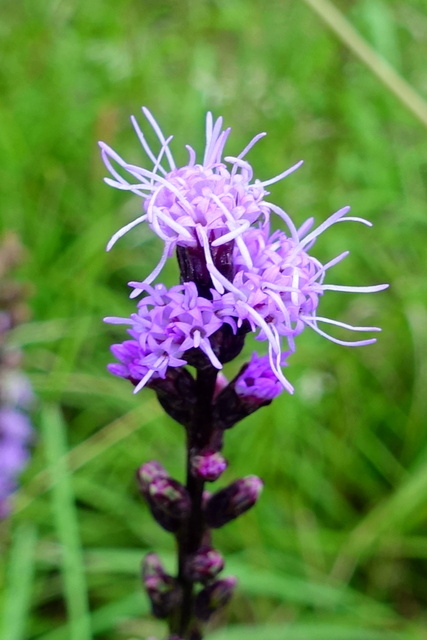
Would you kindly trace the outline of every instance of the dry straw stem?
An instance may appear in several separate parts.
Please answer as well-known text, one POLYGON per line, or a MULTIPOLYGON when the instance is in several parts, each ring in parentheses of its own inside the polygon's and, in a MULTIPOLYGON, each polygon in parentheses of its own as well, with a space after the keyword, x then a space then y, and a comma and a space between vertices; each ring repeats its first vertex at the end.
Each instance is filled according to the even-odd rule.
POLYGON ((419 121, 427 127, 427 103, 406 80, 399 75, 391 65, 380 56, 356 30, 337 8, 328 0, 302 0, 313 9, 347 47, 370 69, 383 84, 389 90, 400 100, 419 121))

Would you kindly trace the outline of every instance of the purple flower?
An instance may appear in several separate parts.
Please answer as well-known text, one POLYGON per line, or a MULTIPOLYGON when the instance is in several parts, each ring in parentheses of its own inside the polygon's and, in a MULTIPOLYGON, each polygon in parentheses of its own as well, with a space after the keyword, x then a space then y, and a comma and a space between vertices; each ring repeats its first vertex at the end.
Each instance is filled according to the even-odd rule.
POLYGON ((340 340, 326 333, 317 323, 324 323, 341 327, 351 331, 380 331, 379 327, 360 327, 317 315, 318 300, 326 290, 372 293, 388 288, 386 284, 365 287, 324 284, 324 278, 327 270, 345 258, 349 252, 343 252, 323 265, 315 258, 307 253, 306 249, 312 247, 318 235, 334 223, 345 221, 358 221, 370 226, 369 222, 361 218, 346 216, 350 208, 345 207, 332 215, 316 229, 308 233, 314 219, 307 220, 298 231, 289 220, 290 237, 280 230, 269 236, 267 228, 249 230, 245 236, 245 241, 253 257, 253 267, 249 268, 236 251, 235 256, 236 273, 228 292, 222 295, 213 291, 214 300, 218 305, 218 315, 237 317, 237 327, 247 320, 259 340, 267 340, 269 344, 269 359, 271 368, 284 387, 292 394, 293 388, 281 371, 283 356, 282 338, 287 340, 286 350, 295 351, 295 338, 307 326, 333 342, 347 346, 361 346, 376 342, 375 338, 353 341, 340 340))
POLYGON ((274 373, 271 368, 268 356, 260 356, 256 353, 253 353, 252 357, 246 368, 244 369, 235 382, 234 388, 237 394, 247 400, 254 400, 256 403, 260 401, 271 401, 283 391, 283 387, 274 373))
POLYGON ((30 383, 27 377, 18 370, 7 366, 5 366, 1 372, 1 378, 0 399, 2 404, 16 407, 22 409, 29 409, 33 403, 34 399, 33 391, 30 383))
POLYGON ((231 129, 222 130, 222 117, 214 122, 208 112, 206 123, 206 146, 202 164, 197 164, 195 151, 188 145, 189 159, 187 166, 177 168, 169 147, 172 136, 166 139, 150 112, 143 107, 143 112, 158 137, 161 150, 153 154, 133 116, 132 122, 142 145, 154 168, 148 170, 127 163, 105 144, 101 143, 102 157, 114 179, 107 178, 105 182, 119 189, 132 191, 143 199, 144 214, 118 231, 108 245, 108 249, 128 230, 145 220, 165 244, 160 263, 144 281, 128 283, 134 288, 131 297, 148 292, 130 319, 107 318, 108 322, 130 324, 131 340, 111 348, 121 364, 110 365, 111 372, 136 382, 136 391, 157 376, 164 378, 168 367, 177 367, 189 363, 188 350, 201 349, 216 369, 222 368, 210 338, 226 323, 240 339, 248 331, 256 332, 256 340, 268 341, 268 360, 270 369, 285 389, 292 393, 294 389, 281 371, 286 353, 295 351, 295 339, 307 326, 333 342, 348 346, 366 345, 375 342, 375 338, 352 341, 337 339, 320 328, 326 324, 358 332, 377 332, 379 327, 359 327, 317 314, 320 297, 328 290, 371 293, 385 289, 385 284, 362 287, 327 284, 323 281, 328 270, 349 255, 346 250, 324 264, 309 253, 320 234, 335 223, 350 221, 372 226, 366 219, 348 215, 350 207, 339 209, 315 229, 311 217, 298 229, 286 211, 265 200, 268 194, 265 187, 285 177, 299 167, 301 162, 268 181, 253 180, 252 167, 243 157, 265 133, 256 135, 238 156, 222 156, 231 129), (162 285, 150 286, 175 248, 177 252, 183 284, 168 290, 162 285), (287 230, 270 233, 270 213, 278 215, 286 224, 287 230), (137 181, 130 183, 115 169, 114 162, 137 181))
POLYGON ((215 368, 221 369, 222 365, 213 351, 209 338, 223 326, 224 321, 232 323, 227 317, 219 318, 215 311, 213 301, 198 296, 196 285, 192 282, 175 286, 168 290, 164 285, 144 286, 149 294, 138 303, 138 311, 129 318, 107 317, 104 321, 114 324, 128 324, 132 327, 127 331, 133 339, 112 347, 112 353, 123 363, 109 365, 109 370, 116 375, 137 381, 135 392, 139 391, 153 376, 165 377, 168 367, 178 367, 189 363, 184 354, 192 349, 200 349, 207 357, 215 368))
MULTIPOLYGON (((151 228, 164 242, 164 251, 159 263, 143 284, 149 284, 155 279, 176 247, 202 247, 214 287, 221 293, 229 283, 218 269, 213 256, 214 249, 233 240, 247 265, 251 266, 252 260, 243 237, 248 228, 255 223, 267 224, 271 211, 281 214, 287 221, 288 215, 264 200, 268 193, 264 187, 282 179, 297 169, 303 162, 299 162, 272 179, 262 182, 258 180, 253 181, 253 172, 250 164, 243 158, 259 139, 267 134, 261 133, 254 137, 237 157, 231 156, 222 157, 225 145, 231 129, 222 130, 222 117, 213 122, 212 113, 206 115, 206 145, 202 164, 196 164, 196 154, 193 148, 187 145, 189 160, 186 166, 177 168, 169 147, 172 136, 166 139, 150 111, 143 106, 142 111, 159 139, 160 149, 157 155, 151 150, 133 115, 131 120, 143 148, 153 165, 153 169, 149 170, 127 163, 105 143, 100 142, 102 159, 113 178, 105 178, 106 183, 118 189, 131 191, 142 198, 144 213, 114 234, 106 248, 111 248, 119 238, 129 230, 142 222, 147 221, 151 228), (117 170, 112 163, 113 161, 133 178, 134 182, 128 182, 117 170), (161 165, 165 162, 166 168, 161 165)), ((140 293, 141 289, 136 288, 133 295, 140 293)))
POLYGON ((31 440, 32 434, 32 429, 29 420, 26 415, 17 409, 5 406, 0 409, 0 519, 6 516, 10 513, 9 496, 16 488, 18 477, 26 465, 29 456, 28 451, 28 446, 31 440))

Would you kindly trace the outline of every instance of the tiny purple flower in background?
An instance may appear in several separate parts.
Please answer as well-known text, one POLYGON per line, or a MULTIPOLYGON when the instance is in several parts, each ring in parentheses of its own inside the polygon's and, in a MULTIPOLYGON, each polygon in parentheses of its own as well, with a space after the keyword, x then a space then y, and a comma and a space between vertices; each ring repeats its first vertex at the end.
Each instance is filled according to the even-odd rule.
POLYGON ((2 407, 0 410, 0 519, 8 515, 11 509, 9 501, 9 497, 16 488, 18 476, 22 472, 26 465, 29 457, 28 447, 32 439, 32 428, 28 417, 21 411, 15 408, 7 407, 2 407))
POLYGON ((7 343, 9 331, 26 319, 26 307, 23 303, 26 295, 25 287, 13 281, 9 273, 22 259, 22 247, 14 234, 4 236, 0 245, 0 276, 1 280, 0 303, 0 519, 6 517, 11 511, 10 497, 17 487, 19 476, 27 464, 29 456, 29 446, 33 438, 33 432, 30 421, 25 412, 31 405, 33 398, 31 386, 27 378, 19 369, 22 357, 19 350, 10 348, 7 343))

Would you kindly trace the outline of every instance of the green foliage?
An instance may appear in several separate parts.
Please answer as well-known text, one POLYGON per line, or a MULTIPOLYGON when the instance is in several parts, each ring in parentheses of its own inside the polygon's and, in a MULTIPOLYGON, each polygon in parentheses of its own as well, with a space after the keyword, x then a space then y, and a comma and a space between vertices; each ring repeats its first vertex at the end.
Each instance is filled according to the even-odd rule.
MULTIPOLYGON (((33 319, 14 333, 14 341, 26 351, 26 365, 40 401, 33 421, 40 430, 33 459, 16 497, 14 518, 0 525, 0 541, 7 549, 0 564, 4 640, 125 640, 165 635, 164 626, 151 618, 138 579, 139 560, 153 547, 173 569, 174 551, 170 537, 158 529, 137 495, 133 472, 141 462, 157 457, 180 480, 184 466, 183 431, 163 414, 149 390, 134 396, 128 385, 105 372, 109 345, 124 334, 101 323, 102 316, 129 313, 134 305, 127 298, 127 280, 143 278, 160 256, 160 244, 139 226, 106 255, 103 249, 112 232, 140 213, 140 201, 106 187, 95 141, 101 138, 137 164, 145 161, 127 117, 145 103, 154 113, 167 135, 173 131, 177 158, 183 160, 185 142, 202 149, 205 110, 211 109, 233 127, 228 152, 240 151, 252 136, 263 129, 269 134, 249 156, 259 178, 267 179, 303 157, 305 167, 272 189, 272 198, 300 222, 314 214, 318 223, 344 204, 375 223, 374 229, 340 224, 318 239, 317 256, 329 259, 348 247, 352 255, 334 270, 334 281, 358 285, 391 282, 391 290, 377 295, 329 294, 322 302, 322 314, 384 327, 376 345, 351 351, 305 331, 287 373, 297 389, 293 398, 286 395, 227 433, 225 453, 231 464, 224 481, 254 472, 265 479, 265 493, 254 511, 215 533, 215 542, 228 558, 227 570, 239 578, 238 594, 212 634, 212 640, 421 640, 426 638, 427 499, 426 370, 426 191, 425 130, 421 122, 356 54, 326 26, 312 6, 329 3, 245 0, 121 0, 17 2, 6 0, 2 4, 0 138, 2 228, 17 230, 29 252, 18 277, 32 284, 33 319)), ((372 47, 420 92, 427 88, 426 9, 424 0, 335 0, 335 6, 372 47)), ((172 260, 164 275, 169 285, 177 280, 172 260)))

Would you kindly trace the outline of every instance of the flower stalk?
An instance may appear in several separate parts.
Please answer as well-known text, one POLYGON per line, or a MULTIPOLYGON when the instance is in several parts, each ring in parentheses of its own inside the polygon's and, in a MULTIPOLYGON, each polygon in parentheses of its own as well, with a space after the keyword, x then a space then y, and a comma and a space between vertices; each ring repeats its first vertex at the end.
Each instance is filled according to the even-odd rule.
POLYGON ((196 384, 197 403, 193 422, 187 434, 187 475, 186 488, 191 500, 191 511, 178 536, 178 574, 177 581, 182 587, 182 603, 180 609, 177 613, 177 620, 171 624, 171 631, 176 633, 183 638, 186 638, 189 627, 193 627, 192 633, 201 636, 198 623, 194 619, 194 579, 188 575, 187 568, 189 559, 197 553, 202 545, 203 539, 206 532, 206 527, 203 509, 203 496, 205 481, 201 478, 194 475, 192 469, 192 458, 195 452, 201 451, 204 447, 209 445, 213 435, 212 402, 215 389, 217 370, 211 366, 198 372, 196 384))
POLYGON ((295 172, 301 161, 268 181, 254 180, 252 168, 245 156, 265 134, 257 134, 238 156, 222 156, 231 129, 222 130, 222 117, 214 121, 210 112, 206 120, 206 147, 202 163, 196 163, 196 151, 187 145, 188 165, 177 167, 169 147, 172 137, 166 138, 149 110, 142 109, 160 144, 157 153, 151 149, 134 117, 131 121, 153 169, 148 169, 128 163, 107 145, 100 142, 102 158, 112 177, 106 179, 107 184, 141 197, 143 213, 116 233, 106 247, 110 249, 124 234, 145 222, 164 244, 159 263, 143 281, 130 281, 131 298, 140 298, 135 311, 129 318, 108 317, 104 320, 112 325, 127 325, 130 338, 110 349, 118 361, 107 366, 113 374, 131 381, 135 394, 145 386, 154 390, 165 412, 184 427, 187 453, 185 486, 171 477, 156 460, 143 464, 136 474, 141 492, 158 524, 175 536, 177 545, 177 575, 167 575, 156 555, 149 553, 143 564, 143 579, 154 615, 168 621, 170 640, 200 640, 211 617, 229 601, 236 584, 235 577, 219 577, 225 563, 220 553, 212 546, 212 531, 245 514, 256 502, 264 484, 253 474, 237 480, 212 494, 206 491, 207 483, 218 480, 228 465, 222 454, 225 432, 250 414, 271 403, 283 390, 293 393, 294 387, 282 371, 296 347, 296 339, 307 326, 338 345, 359 346, 375 343, 375 338, 344 341, 320 328, 325 325, 357 332, 377 332, 379 327, 361 327, 320 316, 316 310, 325 291, 373 293, 386 288, 387 284, 362 287, 324 284, 330 269, 349 255, 345 251, 323 264, 310 253, 318 237, 335 223, 350 221, 372 226, 366 219, 349 216, 350 207, 341 208, 316 228, 311 217, 298 228, 285 211, 269 201, 267 187, 295 172), (264 355, 254 353, 230 383, 222 372, 224 365, 240 356, 249 333, 267 346, 264 355), (166 262, 176 254, 180 276, 179 283, 169 288, 156 281, 166 262), (270 232, 270 216, 278 216, 287 229, 270 232))

